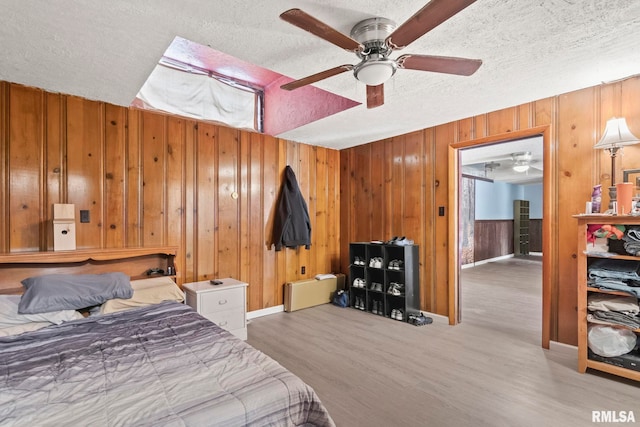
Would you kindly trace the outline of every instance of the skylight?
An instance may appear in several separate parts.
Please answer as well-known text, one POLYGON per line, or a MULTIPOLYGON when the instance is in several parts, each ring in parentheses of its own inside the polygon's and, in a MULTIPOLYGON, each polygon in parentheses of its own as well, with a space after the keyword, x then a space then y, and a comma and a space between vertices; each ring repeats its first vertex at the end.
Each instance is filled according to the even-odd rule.
POLYGON ((264 133, 274 136, 361 104, 353 100, 310 86, 293 91, 280 90, 280 86, 294 80, 288 77, 186 39, 176 37, 164 53, 161 59, 142 87, 131 105, 137 108, 163 111, 185 117, 221 123, 232 127, 264 133))

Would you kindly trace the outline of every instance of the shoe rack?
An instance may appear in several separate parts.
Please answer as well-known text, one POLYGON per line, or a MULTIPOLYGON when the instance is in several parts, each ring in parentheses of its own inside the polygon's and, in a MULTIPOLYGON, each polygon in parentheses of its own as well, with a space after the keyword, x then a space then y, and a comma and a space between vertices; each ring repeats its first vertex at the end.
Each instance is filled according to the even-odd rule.
POLYGON ((350 303, 351 307, 362 311, 400 321, 406 322, 410 314, 420 314, 419 281, 419 249, 417 245, 404 245, 372 243, 350 243, 349 290, 350 303))

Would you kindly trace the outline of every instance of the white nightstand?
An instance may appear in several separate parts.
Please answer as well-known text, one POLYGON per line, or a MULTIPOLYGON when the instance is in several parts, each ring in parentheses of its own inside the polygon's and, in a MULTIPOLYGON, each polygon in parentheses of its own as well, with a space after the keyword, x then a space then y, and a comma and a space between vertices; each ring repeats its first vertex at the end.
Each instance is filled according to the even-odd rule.
POLYGON ((246 288, 249 284, 230 278, 219 279, 224 283, 218 285, 214 285, 207 281, 187 283, 183 285, 186 296, 186 303, 192 307, 200 314, 243 340, 247 340, 246 307, 246 288))

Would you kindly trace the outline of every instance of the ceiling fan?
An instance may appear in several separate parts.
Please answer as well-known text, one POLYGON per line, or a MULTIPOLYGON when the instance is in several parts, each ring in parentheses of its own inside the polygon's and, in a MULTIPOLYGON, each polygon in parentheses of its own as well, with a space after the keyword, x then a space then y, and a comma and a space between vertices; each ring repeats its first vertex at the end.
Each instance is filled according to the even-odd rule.
POLYGON ((389 55, 395 50, 400 50, 476 1, 477 0, 432 0, 401 25, 396 27, 395 23, 388 19, 379 17, 363 20, 353 27, 349 37, 299 9, 291 9, 281 13, 280 18, 337 46, 355 53, 361 60, 357 65, 345 64, 290 82, 280 87, 286 90, 293 90, 353 69, 355 78, 367 85, 367 109, 384 105, 384 82, 393 76, 398 68, 470 76, 482 65, 482 60, 452 57, 410 54, 402 55, 395 59, 390 59, 389 55))

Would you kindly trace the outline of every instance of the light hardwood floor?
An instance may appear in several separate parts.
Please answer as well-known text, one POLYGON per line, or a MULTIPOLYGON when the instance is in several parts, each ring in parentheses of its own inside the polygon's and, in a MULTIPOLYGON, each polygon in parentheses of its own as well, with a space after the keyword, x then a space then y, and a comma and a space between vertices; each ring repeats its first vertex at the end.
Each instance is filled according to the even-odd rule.
POLYGON ((348 308, 341 308, 328 304, 291 313, 280 313, 255 319, 249 324, 249 343, 269 355, 313 387, 339 426, 574 426, 597 425, 592 422, 592 410, 633 411, 640 424, 640 388, 637 383, 600 373, 578 374, 577 355, 573 350, 543 350, 540 345, 541 311, 541 268, 538 262, 513 258, 463 270, 462 309, 464 322, 453 327, 438 319, 431 325, 418 327, 348 308))

